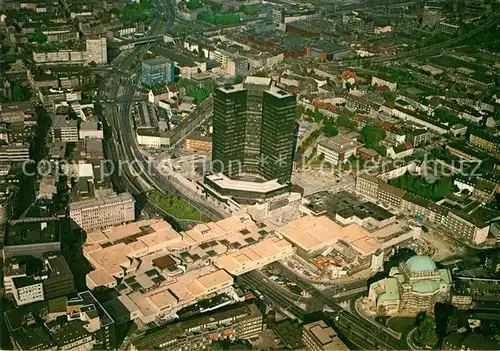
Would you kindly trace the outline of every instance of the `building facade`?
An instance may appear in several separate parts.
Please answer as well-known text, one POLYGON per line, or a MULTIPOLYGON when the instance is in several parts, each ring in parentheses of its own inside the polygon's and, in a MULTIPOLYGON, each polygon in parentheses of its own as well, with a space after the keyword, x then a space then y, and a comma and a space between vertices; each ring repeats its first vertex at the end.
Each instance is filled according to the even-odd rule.
POLYGON ((451 289, 452 281, 450 272, 446 269, 438 269, 433 261, 429 257, 415 255, 391 270, 389 277, 376 282, 370 285, 368 297, 363 300, 363 305, 368 312, 383 315, 390 315, 402 313, 407 314, 416 314, 420 312, 432 312, 435 304, 439 302, 446 302, 450 300, 451 296, 451 289))
POLYGON ((154 349, 173 350, 201 350, 210 349, 210 345, 215 341, 220 340, 231 340, 229 341, 257 338, 263 328, 263 317, 256 304, 251 304, 243 306, 234 307, 213 313, 203 315, 198 318, 187 321, 167 325, 153 332, 138 338, 131 341, 131 350, 150 350, 154 349))
POLYGON ((120 224, 130 221, 135 220, 135 201, 130 193, 121 193, 123 194, 110 193, 102 197, 94 199, 75 202, 69 204, 69 209, 70 217, 82 228, 87 231, 120 224))
POLYGON ((86 40, 86 56, 85 61, 88 63, 94 62, 97 64, 107 64, 107 41, 106 37, 101 37, 103 38, 89 39, 86 40))
POLYGON ((156 58, 150 60, 142 61, 142 81, 144 85, 149 86, 170 84, 174 82, 175 75, 174 72, 174 63, 164 58, 156 58))
POLYGON ((295 120, 296 99, 294 95, 274 86, 270 78, 252 77, 247 77, 244 83, 232 86, 226 86, 216 90, 214 99, 213 136, 213 145, 212 158, 215 171, 233 178, 241 175, 248 174, 263 178, 267 180, 277 179, 282 183, 288 182, 291 176, 294 148, 294 138, 297 126, 295 120))

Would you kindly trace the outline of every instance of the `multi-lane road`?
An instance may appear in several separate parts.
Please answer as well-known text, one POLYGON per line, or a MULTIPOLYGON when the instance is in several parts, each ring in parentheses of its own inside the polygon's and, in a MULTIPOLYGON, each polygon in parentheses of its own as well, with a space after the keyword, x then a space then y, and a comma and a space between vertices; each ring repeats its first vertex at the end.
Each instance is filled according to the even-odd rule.
POLYGON ((337 326, 352 342, 363 348, 380 349, 389 349, 398 350, 407 348, 405 340, 400 340, 381 326, 366 320, 355 312, 350 312, 345 310, 340 306, 340 302, 347 300, 360 293, 357 285, 353 286, 339 294, 331 289, 320 291, 308 283, 297 281, 299 286, 309 293, 309 297, 305 298, 298 298, 297 295, 292 293, 266 278, 260 271, 252 271, 237 278, 237 282, 242 283, 251 288, 259 290, 262 293, 264 301, 280 311, 294 316, 303 321, 309 313, 324 309, 326 307, 337 326))
MULTIPOLYGON (((139 60, 149 47, 143 46, 136 48, 128 55, 115 62, 105 84, 107 88, 107 100, 113 102, 104 109, 106 121, 112 131, 112 139, 106 142, 108 157, 115 161, 115 165, 120 165, 120 175, 111 178, 136 195, 152 189, 156 189, 165 194, 176 195, 182 198, 199 211, 215 221, 225 217, 224 212, 213 205, 187 189, 179 188, 178 184, 172 182, 149 164, 149 160, 142 152, 137 144, 130 112, 134 101, 139 99, 135 94, 140 81, 140 73, 138 69, 133 70, 127 78, 127 84, 119 84, 124 73, 133 64, 139 60)), ((175 8, 171 0, 157 0, 155 4, 157 11, 148 35, 157 35, 169 30, 173 26, 175 19, 175 8)), ((206 117, 207 106, 203 106, 203 108, 195 111, 197 117, 194 121, 201 123, 206 117)), ((183 134, 187 135, 192 129, 196 127, 196 123, 187 126, 183 134)), ((146 208, 152 211, 156 209, 151 203, 146 203, 146 208)))

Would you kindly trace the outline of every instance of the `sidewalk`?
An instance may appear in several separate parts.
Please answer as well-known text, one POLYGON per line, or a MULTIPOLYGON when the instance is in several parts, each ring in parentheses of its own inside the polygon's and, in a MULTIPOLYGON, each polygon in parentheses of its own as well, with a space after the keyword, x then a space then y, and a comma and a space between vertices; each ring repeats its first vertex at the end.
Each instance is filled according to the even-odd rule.
POLYGON ((358 315, 378 328, 382 329, 396 338, 400 340, 402 336, 402 333, 397 332, 378 323, 374 321, 369 317, 365 315, 361 309, 360 308, 361 302, 360 300, 364 297, 359 297, 355 302, 355 311, 357 315, 358 315))

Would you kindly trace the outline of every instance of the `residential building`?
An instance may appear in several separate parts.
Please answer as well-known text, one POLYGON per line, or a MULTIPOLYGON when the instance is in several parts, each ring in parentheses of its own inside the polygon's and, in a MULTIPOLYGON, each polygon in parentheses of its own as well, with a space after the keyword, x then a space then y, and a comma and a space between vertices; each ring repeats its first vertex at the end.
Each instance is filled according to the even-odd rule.
POLYGON ((0 162, 21 162, 26 161, 30 159, 29 148, 28 144, 16 143, 12 144, 0 146, 0 162))
POLYGON ((93 349, 111 350, 116 348, 115 323, 108 313, 89 291, 83 291, 70 298, 63 296, 45 301, 36 302, 28 305, 20 306, 5 313, 6 328, 16 349, 23 350, 74 350, 85 351, 93 349))
POLYGON ((131 345, 132 350, 150 350, 154 349, 175 350, 200 350, 209 349, 211 344, 217 340, 225 340, 232 341, 257 338, 263 329, 263 317, 258 307, 254 303, 237 307, 231 306, 221 309, 219 309, 212 313, 203 314, 196 318, 181 322, 166 325, 152 332, 132 340, 131 345))
POLYGON ((379 185, 380 179, 374 176, 367 174, 362 174, 356 178, 356 183, 355 188, 356 192, 363 195, 376 200, 378 197, 379 189, 379 185))
POLYGON ((91 39, 86 39, 86 53, 85 62, 90 63, 94 62, 97 64, 107 64, 107 40, 105 36, 101 38, 91 39))
POLYGON ((499 138, 495 136, 489 135, 485 133, 475 131, 471 131, 469 138, 469 143, 472 145, 492 153, 497 154, 500 152, 500 145, 499 138))
POLYGON ((247 77, 243 84, 225 86, 216 90, 214 101, 213 136, 213 146, 212 157, 215 171, 222 173, 230 177, 235 177, 245 174, 256 175, 267 180, 278 179, 282 184, 289 181, 291 174, 294 149, 294 137, 297 126, 295 120, 296 99, 294 95, 274 86, 270 78, 252 77, 247 77))
POLYGON ((319 320, 302 326, 302 340, 307 349, 313 351, 322 351, 339 350, 348 351, 349 349, 342 341, 332 327, 328 326, 323 320, 319 320))
POLYGON ((438 269, 432 259, 427 256, 419 256, 417 255, 410 258, 396 267, 392 268, 389 277, 376 282, 370 285, 368 297, 363 300, 363 305, 366 310, 374 314, 387 315, 392 315, 401 313, 406 314, 416 314, 420 312, 430 312, 434 310, 434 305, 439 302, 446 302, 450 300, 452 280, 451 275, 448 269, 438 269))
POLYGON ((389 89, 391 91, 395 91, 397 87, 397 82, 391 82, 387 80, 382 79, 375 76, 372 77, 371 85, 377 87, 385 87, 389 89))
POLYGON ((409 141, 414 147, 418 147, 421 146, 427 142, 427 138, 428 132, 424 129, 413 129, 406 134, 406 141, 409 141))
POLYGON ((69 215, 80 227, 87 231, 125 223, 135 219, 135 201, 130 193, 115 194, 111 189, 107 191, 100 191, 95 199, 73 202, 69 204, 69 215))
POLYGON ((65 115, 56 115, 52 117, 52 141, 71 142, 78 142, 79 138, 78 125, 78 120, 68 120, 65 115))
POLYGON ((165 58, 156 58, 153 59, 142 61, 142 80, 143 84, 147 86, 162 85, 170 84, 174 82, 175 75, 174 70, 174 63, 169 60, 165 58))
POLYGON ((319 155, 324 154, 324 160, 334 165, 342 164, 347 162, 350 157, 355 155, 358 149, 363 145, 359 142, 341 135, 339 135, 332 138, 318 142, 317 147, 317 154, 319 155))
POLYGON ((400 144, 393 147, 389 147, 387 150, 387 157, 389 157, 393 159, 403 159, 412 155, 414 151, 413 145, 409 142, 405 142, 405 143, 400 144))
POLYGON ((441 8, 434 7, 424 6, 422 17, 422 26, 424 27, 433 28, 441 22, 441 18, 442 14, 441 12, 441 8))

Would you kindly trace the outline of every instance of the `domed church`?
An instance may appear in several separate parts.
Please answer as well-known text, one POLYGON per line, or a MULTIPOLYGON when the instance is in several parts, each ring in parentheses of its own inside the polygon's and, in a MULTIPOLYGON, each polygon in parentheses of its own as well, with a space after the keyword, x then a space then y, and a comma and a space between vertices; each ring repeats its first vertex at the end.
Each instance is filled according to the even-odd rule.
POLYGON ((422 311, 432 311, 436 302, 447 302, 451 296, 451 287, 452 281, 450 273, 448 269, 438 269, 430 257, 417 255, 410 258, 396 267, 392 268, 390 272, 389 277, 371 284, 368 297, 364 299, 363 304, 368 311, 384 315, 399 314, 415 314, 422 311))

